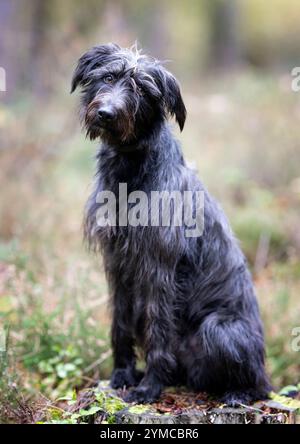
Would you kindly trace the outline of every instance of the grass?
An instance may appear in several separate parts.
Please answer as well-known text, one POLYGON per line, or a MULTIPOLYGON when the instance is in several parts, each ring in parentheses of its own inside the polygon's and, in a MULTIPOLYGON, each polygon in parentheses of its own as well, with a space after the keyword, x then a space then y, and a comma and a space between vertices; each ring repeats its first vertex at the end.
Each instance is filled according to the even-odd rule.
MULTIPOLYGON (((16 390, 24 396, 23 416, 39 418, 25 408, 28 399, 37 400, 42 396, 52 401, 79 388, 91 386, 96 379, 108 377, 111 366, 109 338, 110 316, 107 308, 108 292, 100 259, 87 254, 81 240, 82 210, 89 191, 95 146, 80 134, 73 102, 67 95, 53 96, 48 105, 26 102, 0 108, 0 130, 5 127, 8 138, 0 152, 1 166, 0 225, 0 333, 9 328, 8 349, 0 351, 1 378, 0 389, 1 399, 10 400, 17 413, 21 401, 16 399, 16 390), (32 109, 37 109, 36 118, 32 120, 32 109)), ((297 146, 300 131, 296 119, 290 118, 300 112, 296 97, 290 93, 287 79, 246 71, 237 76, 212 79, 203 86, 196 85, 185 93, 189 115, 185 131, 180 136, 187 159, 194 161, 210 191, 223 203, 253 270, 260 307, 265 325, 267 348, 267 368, 276 387, 299 382, 300 354, 291 349, 292 329, 299 325, 300 299, 300 239, 298 233, 300 201, 299 172, 300 155, 297 146)), ((0 421, 7 421, 7 411, 1 410, 0 421)))

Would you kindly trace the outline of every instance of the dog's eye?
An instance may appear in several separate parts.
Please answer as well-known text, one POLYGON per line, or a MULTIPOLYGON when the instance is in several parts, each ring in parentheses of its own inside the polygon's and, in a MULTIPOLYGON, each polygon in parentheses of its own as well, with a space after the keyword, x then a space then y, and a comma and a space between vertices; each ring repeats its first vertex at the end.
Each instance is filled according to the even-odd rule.
POLYGON ((112 74, 108 74, 104 76, 103 79, 104 82, 109 84, 113 82, 114 80, 114 76, 112 74))

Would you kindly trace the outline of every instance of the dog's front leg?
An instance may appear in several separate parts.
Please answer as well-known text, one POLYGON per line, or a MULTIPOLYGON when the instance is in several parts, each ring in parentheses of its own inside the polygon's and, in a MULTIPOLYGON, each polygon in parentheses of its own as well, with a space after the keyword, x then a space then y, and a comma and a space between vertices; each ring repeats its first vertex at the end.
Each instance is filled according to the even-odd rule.
POLYGON ((130 392, 125 399, 128 402, 147 403, 155 401, 159 397, 163 387, 168 384, 172 383, 173 378, 176 371, 176 360, 173 351, 173 345, 175 330, 173 322, 173 313, 172 292, 171 288, 166 293, 166 285, 162 282, 156 282, 150 284, 147 293, 148 294, 147 313, 145 346, 146 352, 146 367, 145 374, 138 386, 130 392))
POLYGON ((116 389, 126 387, 135 386, 139 383, 143 376, 143 373, 136 370, 135 365, 136 360, 134 350, 134 342, 132 333, 131 312, 130 305, 126 299, 126 295, 119 291, 114 294, 114 307, 112 329, 112 343, 114 367, 111 378, 111 386, 116 389))

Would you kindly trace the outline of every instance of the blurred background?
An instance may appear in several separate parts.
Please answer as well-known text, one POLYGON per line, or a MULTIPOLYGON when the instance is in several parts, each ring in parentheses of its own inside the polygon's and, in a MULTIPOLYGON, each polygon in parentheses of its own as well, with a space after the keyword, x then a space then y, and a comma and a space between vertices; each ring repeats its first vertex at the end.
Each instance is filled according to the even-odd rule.
POLYGON ((78 119, 78 95, 70 96, 70 80, 77 60, 90 46, 111 41, 128 47, 137 41, 143 49, 158 58, 170 60, 168 67, 180 81, 188 113, 185 129, 179 136, 186 158, 195 164, 203 181, 224 207, 249 261, 254 277, 265 327, 268 371, 276 388, 300 382, 300 351, 292 348, 293 330, 300 322, 300 152, 299 143, 300 93, 292 91, 292 68, 300 64, 300 41, 299 36, 300 4, 298 0, 171 0, 87 0, 83 2, 79 0, 0 0, 0 66, 6 70, 6 92, 0 92, 0 330, 1 397, 9 397, 16 390, 30 397, 40 393, 53 400, 73 389, 87 386, 109 375, 111 364, 109 337, 110 316, 107 307, 107 288, 100 260, 89 255, 83 247, 81 229, 83 208, 93 173, 93 158, 98 144, 85 140, 78 119))

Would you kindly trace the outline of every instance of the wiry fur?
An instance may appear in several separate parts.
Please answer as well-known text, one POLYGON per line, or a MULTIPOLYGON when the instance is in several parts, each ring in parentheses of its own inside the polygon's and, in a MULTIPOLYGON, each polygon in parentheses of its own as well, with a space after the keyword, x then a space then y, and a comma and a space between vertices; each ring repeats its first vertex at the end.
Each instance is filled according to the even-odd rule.
POLYGON ((97 172, 94 190, 86 206, 85 235, 91 247, 102 252, 112 297, 113 316, 112 341, 114 356, 114 369, 111 380, 112 387, 135 386, 128 394, 128 401, 150 402, 156 399, 165 385, 186 384, 195 390, 203 390, 222 397, 228 402, 247 402, 266 397, 270 388, 264 367, 264 343, 262 327, 252 281, 243 255, 222 211, 193 172, 186 165, 179 145, 172 135, 165 118, 173 114, 182 130, 186 113, 177 81, 157 60, 140 54, 137 50, 121 49, 118 45, 109 44, 95 47, 81 57, 73 77, 72 91, 79 85, 83 88, 82 114, 87 133, 91 139, 102 138, 102 145, 97 156, 97 172), (97 192, 110 189, 117 197, 119 183, 127 183, 128 191, 141 190, 150 195, 151 190, 203 190, 205 194, 204 232, 201 237, 185 238, 185 227, 98 227, 96 221, 96 213, 99 206, 96 202, 97 192), (108 125, 98 120, 97 111, 104 104, 113 108, 116 118, 108 125), (138 345, 145 352, 146 366, 144 375, 135 369, 135 349, 138 345), (114 81, 108 86, 102 78, 108 73, 113 75, 114 81))

